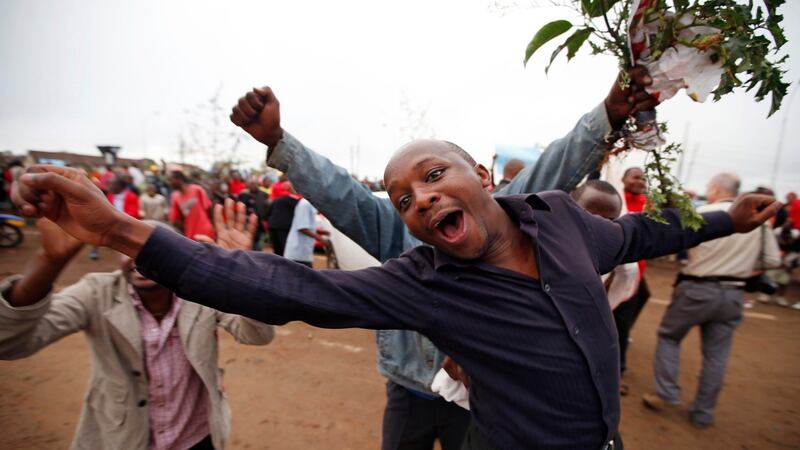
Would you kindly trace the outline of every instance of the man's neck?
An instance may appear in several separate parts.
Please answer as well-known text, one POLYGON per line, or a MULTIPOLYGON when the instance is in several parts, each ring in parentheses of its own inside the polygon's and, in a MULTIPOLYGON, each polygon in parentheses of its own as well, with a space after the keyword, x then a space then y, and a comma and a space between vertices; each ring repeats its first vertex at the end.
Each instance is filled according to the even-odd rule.
POLYGON ((143 306, 159 321, 168 313, 172 305, 174 295, 172 291, 160 286, 156 286, 149 289, 138 289, 134 288, 139 296, 143 306))
POLYGON ((499 221, 494 228, 496 232, 489 236, 490 242, 489 247, 480 260, 485 263, 524 274, 533 278, 539 278, 538 264, 536 260, 535 249, 531 238, 521 230, 516 220, 511 218, 505 210, 498 204, 494 202, 498 211, 491 211, 490 217, 496 217, 499 221))

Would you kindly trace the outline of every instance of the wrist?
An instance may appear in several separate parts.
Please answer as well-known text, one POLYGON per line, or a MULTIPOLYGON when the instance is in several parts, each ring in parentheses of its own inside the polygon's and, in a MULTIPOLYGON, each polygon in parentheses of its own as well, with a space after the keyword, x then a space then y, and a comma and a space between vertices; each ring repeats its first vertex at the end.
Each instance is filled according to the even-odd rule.
POLYGON ((102 245, 113 249, 135 259, 141 249, 145 244, 153 232, 154 226, 120 213, 117 221, 103 239, 102 245))
POLYGON ((607 117, 613 130, 619 130, 625 123, 629 115, 627 107, 627 104, 622 107, 619 105, 615 104, 607 97, 604 101, 607 117), (624 108, 625 112, 621 112, 624 108))
POLYGON ((270 149, 276 146, 280 141, 283 137, 283 129, 280 127, 278 127, 277 131, 276 131, 265 138, 263 142, 270 149))

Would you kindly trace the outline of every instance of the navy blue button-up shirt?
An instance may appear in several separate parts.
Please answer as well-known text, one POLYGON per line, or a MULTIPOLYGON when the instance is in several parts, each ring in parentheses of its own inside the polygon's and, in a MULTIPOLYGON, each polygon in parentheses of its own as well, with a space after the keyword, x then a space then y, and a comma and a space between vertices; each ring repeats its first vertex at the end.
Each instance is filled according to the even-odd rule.
POLYGON ((139 253, 136 266, 143 274, 176 291, 179 296, 227 312, 239 314, 276 325, 296 320, 327 328, 358 327, 378 329, 413 329, 426 335, 471 375, 471 409, 480 434, 499 449, 598 449, 615 435, 620 415, 617 335, 600 276, 620 264, 667 254, 733 233, 732 221, 726 212, 705 213, 706 225, 697 232, 680 228, 676 211, 668 210, 663 213, 671 225, 658 224, 639 215, 627 215, 613 222, 589 214, 577 206, 566 193, 555 191, 538 194, 497 197, 498 201, 535 244, 540 279, 477 262, 454 259, 430 247, 421 246, 381 266, 358 271, 316 271, 271 254, 229 251, 188 240, 158 227, 139 253))

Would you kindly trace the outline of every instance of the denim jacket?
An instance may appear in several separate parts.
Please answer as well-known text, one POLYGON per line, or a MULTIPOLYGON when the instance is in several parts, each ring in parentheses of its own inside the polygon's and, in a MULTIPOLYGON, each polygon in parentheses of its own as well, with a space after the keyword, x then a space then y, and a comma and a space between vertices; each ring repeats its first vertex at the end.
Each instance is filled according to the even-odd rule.
MULTIPOLYGON (((347 171, 305 146, 288 132, 284 132, 283 139, 268 152, 267 161, 268 165, 285 173, 295 189, 322 213, 334 226, 381 262, 397 257, 404 251, 423 244, 412 236, 389 200, 374 196, 370 190, 352 178, 347 171)), ((563 137, 551 143, 542 154, 535 165, 528 166, 507 185, 494 193, 505 195, 559 189, 569 192, 589 173, 599 167, 608 148, 606 143, 612 130, 603 102, 590 112, 582 116, 573 129, 563 137)), ((381 374, 404 387, 433 395, 430 386, 434 376, 441 367, 444 356, 428 339, 415 332, 396 330, 378 330, 377 334, 378 368, 381 374)))

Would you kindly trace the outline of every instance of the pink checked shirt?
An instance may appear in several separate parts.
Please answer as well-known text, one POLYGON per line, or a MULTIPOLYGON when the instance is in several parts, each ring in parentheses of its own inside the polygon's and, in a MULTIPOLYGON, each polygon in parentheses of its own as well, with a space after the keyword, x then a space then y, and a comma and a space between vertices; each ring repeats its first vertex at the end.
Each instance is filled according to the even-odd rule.
POLYGON ((192 367, 185 355, 177 324, 178 313, 183 301, 177 297, 173 298, 172 307, 160 323, 144 307, 135 291, 131 288, 131 297, 138 314, 148 379, 149 399, 150 450, 177 450, 188 449, 209 435, 208 416, 208 396, 202 381, 192 367))

